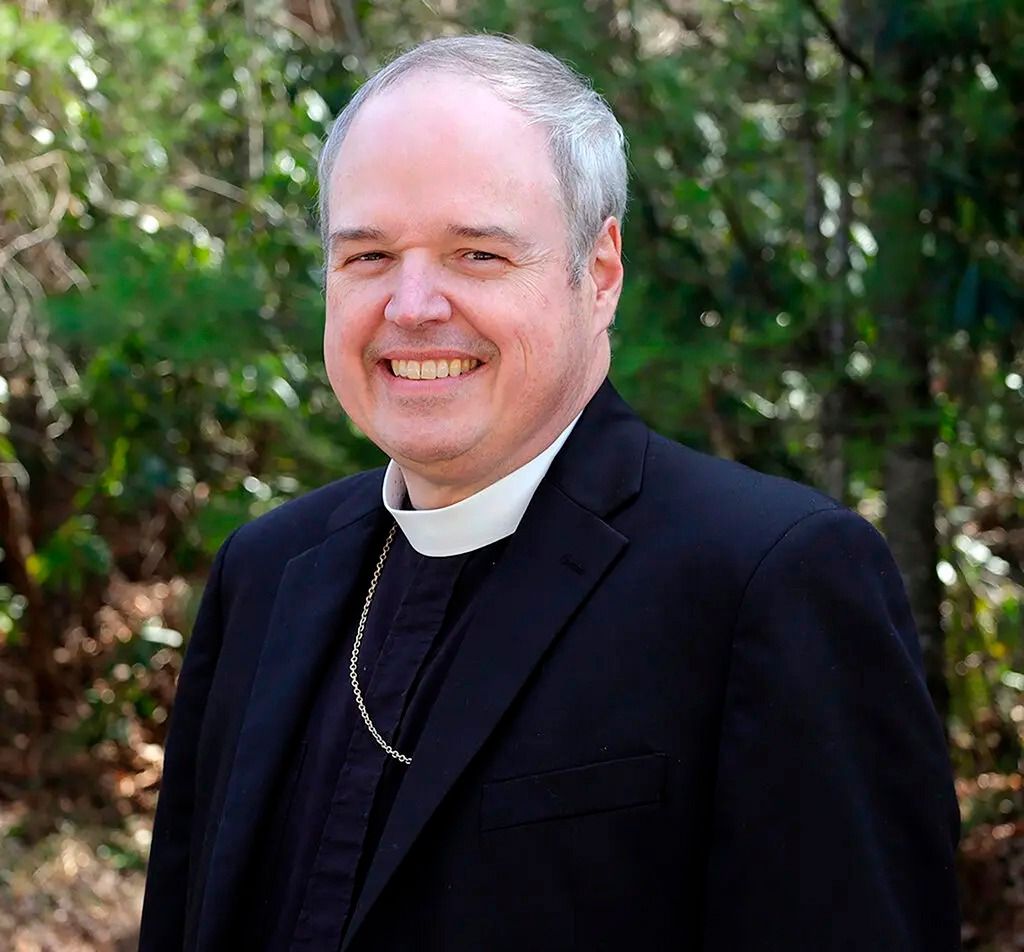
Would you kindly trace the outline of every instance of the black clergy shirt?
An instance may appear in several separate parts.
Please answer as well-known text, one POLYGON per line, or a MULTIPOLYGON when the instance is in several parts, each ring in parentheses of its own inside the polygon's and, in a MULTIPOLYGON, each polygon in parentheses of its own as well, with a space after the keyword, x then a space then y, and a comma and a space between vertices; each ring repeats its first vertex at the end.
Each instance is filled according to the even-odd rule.
MULTIPOLYGON (((290 766, 276 795, 261 839, 259 863, 252 881, 251 947, 278 952, 332 952, 337 949, 407 767, 387 754, 370 735, 356 704, 348 672, 354 636, 369 580, 368 575, 357 604, 350 606, 344 630, 337 632, 337 649, 325 670, 294 748, 290 766)), ((424 723, 457 651, 466 621, 481 606, 475 596, 506 543, 505 539, 460 556, 429 557, 418 554, 397 528, 370 607, 359 656, 358 679, 368 712, 379 733, 400 752, 412 757, 424 723)), ((373 549, 372 569, 383 546, 383 537, 373 549)))

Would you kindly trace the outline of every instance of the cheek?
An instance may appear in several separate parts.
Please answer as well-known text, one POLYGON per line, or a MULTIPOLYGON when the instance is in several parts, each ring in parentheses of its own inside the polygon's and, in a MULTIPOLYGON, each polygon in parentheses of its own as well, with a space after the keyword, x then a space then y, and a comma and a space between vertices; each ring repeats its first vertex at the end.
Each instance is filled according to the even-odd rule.
POLYGON ((371 337, 374 325, 373 318, 374 311, 369 301, 361 300, 359 295, 337 289, 329 289, 327 294, 324 339, 325 359, 336 362, 361 358, 362 352, 371 337))
POLYGON ((353 371, 354 363, 360 363, 363 346, 358 341, 350 312, 328 304, 325 320, 323 344, 325 369, 333 390, 345 407, 347 412, 351 412, 351 402, 355 397, 358 382, 362 377, 353 371))
POLYGON ((325 324, 323 350, 325 367, 328 379, 336 395, 341 399, 342 385, 346 378, 341 368, 340 351, 335 325, 329 318, 325 324))
POLYGON ((329 378, 336 385, 341 376, 339 368, 343 358, 343 337, 341 331, 341 323, 336 315, 329 311, 325 321, 323 343, 324 361, 329 378))

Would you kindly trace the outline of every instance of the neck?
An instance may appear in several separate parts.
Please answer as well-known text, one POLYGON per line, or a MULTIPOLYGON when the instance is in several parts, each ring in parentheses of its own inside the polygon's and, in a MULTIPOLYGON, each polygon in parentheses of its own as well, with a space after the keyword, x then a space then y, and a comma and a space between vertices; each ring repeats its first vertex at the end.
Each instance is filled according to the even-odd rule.
POLYGON ((428 470, 396 460, 404 478, 409 501, 413 508, 419 510, 433 510, 453 505, 487 488, 528 463, 550 446, 570 421, 566 420, 554 433, 545 432, 514 456, 503 459, 502 464, 482 473, 467 473, 464 464, 459 467, 459 461, 454 460, 446 465, 447 471, 432 467, 428 470))
POLYGON ((456 504, 493 484, 526 464, 539 455, 556 440, 573 419, 577 417, 596 392, 607 373, 607 360, 597 374, 582 387, 576 399, 556 415, 555 421, 543 428, 514 456, 506 458, 502 464, 485 473, 468 475, 456 459, 446 465, 447 470, 431 467, 429 471, 410 462, 396 459, 404 479, 410 503, 417 510, 436 509, 456 504), (453 467, 459 467, 460 471, 456 473, 453 467))
POLYGON ((472 483, 452 484, 438 483, 426 478, 399 464, 405 482, 409 500, 414 509, 421 510, 437 509, 453 505, 484 489, 501 479, 506 473, 501 473, 472 483))
POLYGON ((447 464, 447 472, 431 466, 429 471, 401 460, 396 460, 404 479, 410 504, 417 510, 431 510, 453 505, 485 489, 529 463, 551 446, 580 411, 576 411, 570 416, 544 429, 515 455, 503 459, 499 465, 484 473, 467 474, 464 461, 454 460, 447 464), (460 466, 457 472, 453 466, 460 466))

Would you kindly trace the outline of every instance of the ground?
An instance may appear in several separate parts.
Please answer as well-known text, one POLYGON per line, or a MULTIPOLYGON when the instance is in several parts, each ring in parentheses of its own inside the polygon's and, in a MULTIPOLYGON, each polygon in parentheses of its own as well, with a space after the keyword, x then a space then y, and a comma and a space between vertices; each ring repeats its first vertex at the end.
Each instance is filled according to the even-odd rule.
POLYGON ((132 818, 119 831, 96 826, 82 827, 69 820, 58 821, 56 829, 32 844, 25 841, 19 833, 25 821, 25 808, 5 804, 0 807, 0 947, 15 952, 133 952, 137 947, 144 881, 144 863, 152 824, 145 818, 132 818))

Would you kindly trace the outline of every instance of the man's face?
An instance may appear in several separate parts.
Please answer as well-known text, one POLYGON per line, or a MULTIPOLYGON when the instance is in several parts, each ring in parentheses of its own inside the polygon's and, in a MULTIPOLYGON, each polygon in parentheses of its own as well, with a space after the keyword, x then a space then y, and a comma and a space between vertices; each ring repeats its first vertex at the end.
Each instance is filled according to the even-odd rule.
POLYGON ((333 389, 353 422, 403 467, 412 496, 416 480, 433 487, 432 504, 455 501, 510 472, 548 446, 597 389, 609 366, 607 329, 621 284, 618 226, 611 218, 599 238, 597 258, 576 288, 569 281, 567 228, 544 133, 475 80, 441 74, 420 74, 369 101, 357 115, 342 146, 331 179, 326 297, 325 361, 333 389))

